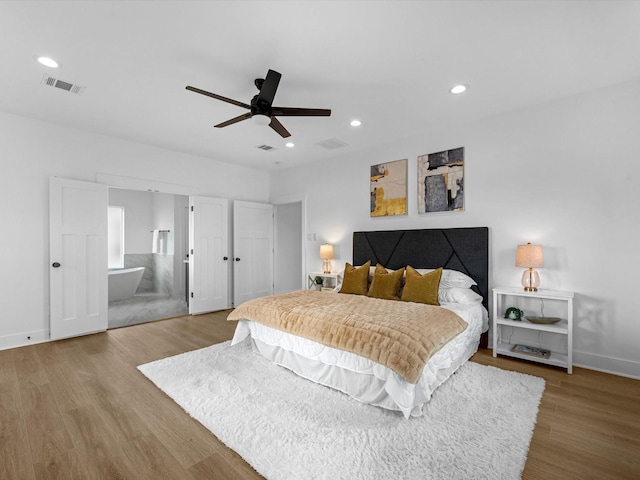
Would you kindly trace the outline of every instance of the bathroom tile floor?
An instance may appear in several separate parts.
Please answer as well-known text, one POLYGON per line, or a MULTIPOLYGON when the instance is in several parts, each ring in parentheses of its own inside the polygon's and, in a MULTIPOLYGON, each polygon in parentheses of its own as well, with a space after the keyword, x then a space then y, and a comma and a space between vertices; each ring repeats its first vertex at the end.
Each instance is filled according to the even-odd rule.
POLYGON ((158 293, 146 293, 142 294, 138 294, 129 299, 120 301, 110 302, 108 312, 108 328, 115 328, 133 325, 151 321, 186 315, 188 314, 188 308, 184 298, 177 298, 158 293))

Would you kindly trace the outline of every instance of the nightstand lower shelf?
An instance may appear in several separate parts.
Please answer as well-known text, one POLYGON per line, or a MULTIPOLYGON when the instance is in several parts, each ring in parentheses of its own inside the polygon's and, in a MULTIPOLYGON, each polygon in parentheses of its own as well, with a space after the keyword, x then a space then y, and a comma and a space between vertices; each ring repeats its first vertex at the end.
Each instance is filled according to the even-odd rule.
POLYGON ((516 358, 532 361, 533 360, 540 363, 557 366, 564 368, 568 368, 568 356, 557 352, 551 352, 549 358, 540 357, 511 351, 514 345, 505 343, 498 343, 495 353, 516 358))

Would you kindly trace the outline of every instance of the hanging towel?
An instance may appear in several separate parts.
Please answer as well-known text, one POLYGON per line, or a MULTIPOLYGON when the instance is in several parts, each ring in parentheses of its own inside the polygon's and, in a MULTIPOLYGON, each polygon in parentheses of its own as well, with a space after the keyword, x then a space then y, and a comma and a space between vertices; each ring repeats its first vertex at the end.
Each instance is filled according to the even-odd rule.
POLYGON ((152 253, 159 254, 167 254, 168 244, 169 230, 153 230, 152 249, 152 253))

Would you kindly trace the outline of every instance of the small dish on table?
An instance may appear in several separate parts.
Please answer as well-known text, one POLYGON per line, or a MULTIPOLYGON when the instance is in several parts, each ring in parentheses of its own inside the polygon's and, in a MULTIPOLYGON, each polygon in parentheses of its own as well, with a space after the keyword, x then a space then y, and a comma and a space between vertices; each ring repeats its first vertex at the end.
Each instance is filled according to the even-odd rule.
POLYGON ((537 324, 553 324, 558 322, 561 321, 561 318, 555 317, 531 317, 527 316, 529 317, 525 317, 529 322, 537 324))

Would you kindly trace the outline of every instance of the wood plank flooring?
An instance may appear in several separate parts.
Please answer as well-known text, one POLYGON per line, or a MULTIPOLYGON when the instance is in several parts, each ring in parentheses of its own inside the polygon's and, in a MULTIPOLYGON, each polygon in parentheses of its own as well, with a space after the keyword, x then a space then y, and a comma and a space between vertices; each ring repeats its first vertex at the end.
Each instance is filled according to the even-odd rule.
MULTIPOLYGON (((226 322, 227 312, 172 319, 118 329, 84 337, 0 351, 0 480, 79 479, 171 479, 188 480, 261 479, 259 475, 234 452, 226 447, 136 370, 137 365, 231 339, 235 323, 226 322)), ((543 377, 547 383, 522 479, 640 479, 640 381, 575 368, 572 376, 563 370, 508 358, 492 358, 490 350, 482 350, 474 356, 473 361, 543 377)))

